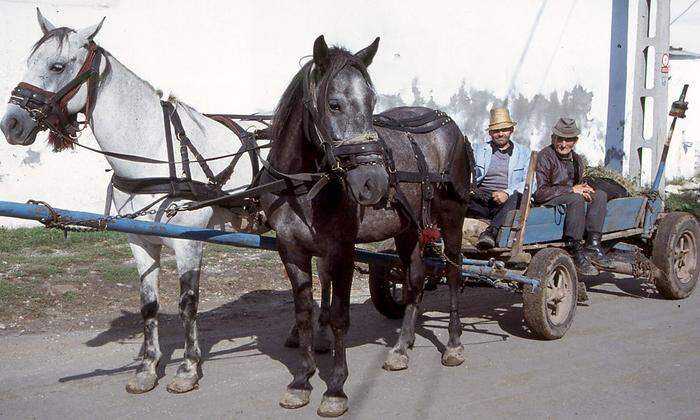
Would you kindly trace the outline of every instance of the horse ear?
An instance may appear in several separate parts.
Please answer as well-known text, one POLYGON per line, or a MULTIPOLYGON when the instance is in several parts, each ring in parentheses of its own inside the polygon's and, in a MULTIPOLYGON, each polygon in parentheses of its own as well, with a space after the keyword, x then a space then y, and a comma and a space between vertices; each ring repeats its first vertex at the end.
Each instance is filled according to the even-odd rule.
POLYGON ((367 68, 371 64, 374 57, 378 49, 379 42, 380 38, 378 36, 371 45, 357 52, 354 56, 362 61, 367 68))
POLYGON ((36 8, 37 12, 37 16, 40 27, 43 33, 46 34, 52 30, 56 27, 44 17, 41 13, 38 7, 36 8))
POLYGON ((325 68, 328 62, 329 58, 329 50, 323 35, 321 35, 314 41, 313 54, 313 59, 315 64, 321 68, 325 68))
POLYGON ((83 29, 78 32, 78 35, 90 41, 95 37, 101 28, 104 22, 106 17, 103 17, 101 21, 96 25, 91 26, 83 29))

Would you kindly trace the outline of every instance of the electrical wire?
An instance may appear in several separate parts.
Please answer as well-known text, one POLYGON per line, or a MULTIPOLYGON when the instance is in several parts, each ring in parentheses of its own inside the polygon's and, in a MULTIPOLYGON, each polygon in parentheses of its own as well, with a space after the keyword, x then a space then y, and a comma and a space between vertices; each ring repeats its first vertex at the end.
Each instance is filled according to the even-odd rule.
POLYGON ((671 25, 681 17, 695 5, 698 1, 699 0, 694 0, 688 7, 671 21, 670 24, 671 25))

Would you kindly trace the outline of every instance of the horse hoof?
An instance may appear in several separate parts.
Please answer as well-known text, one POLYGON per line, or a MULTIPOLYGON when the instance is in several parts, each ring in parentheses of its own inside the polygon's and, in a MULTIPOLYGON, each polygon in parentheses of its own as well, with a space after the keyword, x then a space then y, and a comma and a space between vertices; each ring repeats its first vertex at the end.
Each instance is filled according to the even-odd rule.
POLYGON ((139 372, 130 378, 126 385, 126 392, 133 394, 139 394, 147 392, 153 389, 157 384, 158 380, 157 376, 153 373, 145 372, 139 372))
POLYGON ((185 393, 198 388, 198 375, 192 376, 177 376, 168 384, 167 389, 168 392, 178 394, 185 393))
POLYGON ((322 401, 317 411, 317 414, 322 417, 336 417, 340 416, 345 413, 348 409, 348 401, 347 397, 329 397, 323 396, 322 401))
POLYGON ((308 404, 310 400, 310 396, 311 390, 295 389, 287 389, 285 394, 280 401, 279 404, 281 407, 289 409, 294 409, 302 407, 308 404))
POLYGON ((403 370, 408 368, 408 356, 404 354, 397 353, 391 351, 388 356, 382 367, 384 369, 390 371, 394 371, 403 370))
POLYGON ((447 348, 444 352, 441 359, 443 366, 453 367, 461 365, 465 360, 463 354, 463 346, 460 346, 456 348, 447 348))

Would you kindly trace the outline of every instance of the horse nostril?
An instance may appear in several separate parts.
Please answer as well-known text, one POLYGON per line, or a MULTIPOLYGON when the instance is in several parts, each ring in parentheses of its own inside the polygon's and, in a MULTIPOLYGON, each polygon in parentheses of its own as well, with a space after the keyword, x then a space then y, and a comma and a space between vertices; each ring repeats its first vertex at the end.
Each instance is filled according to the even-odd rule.
POLYGON ((371 178, 370 178, 366 181, 365 186, 365 190, 369 193, 371 193, 375 188, 376 190, 376 182, 371 178))

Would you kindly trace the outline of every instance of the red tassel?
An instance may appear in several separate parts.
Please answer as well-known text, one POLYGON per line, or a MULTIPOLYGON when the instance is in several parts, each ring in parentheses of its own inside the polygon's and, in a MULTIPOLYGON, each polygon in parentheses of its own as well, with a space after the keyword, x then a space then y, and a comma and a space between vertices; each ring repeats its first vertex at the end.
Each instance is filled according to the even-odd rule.
POLYGON ((441 234, 440 230, 434 227, 427 227, 421 231, 419 237, 419 241, 422 246, 431 243, 436 242, 441 239, 441 234))

